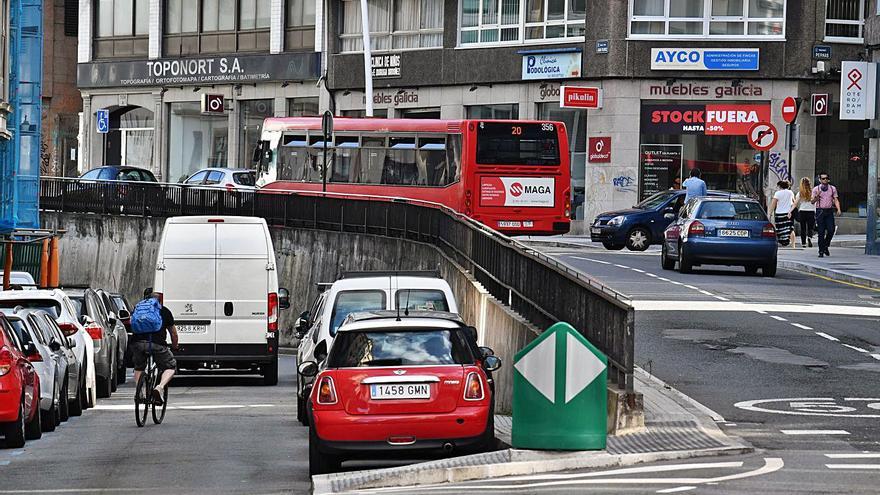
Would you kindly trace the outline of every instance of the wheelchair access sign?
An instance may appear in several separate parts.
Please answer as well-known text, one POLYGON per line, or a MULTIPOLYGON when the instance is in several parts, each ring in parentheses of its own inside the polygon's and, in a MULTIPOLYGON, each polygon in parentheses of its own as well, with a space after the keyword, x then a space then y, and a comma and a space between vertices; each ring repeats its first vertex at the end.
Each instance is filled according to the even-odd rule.
POLYGON ((106 109, 100 109, 96 111, 96 129, 97 133, 101 134, 105 134, 109 132, 109 111, 106 109))

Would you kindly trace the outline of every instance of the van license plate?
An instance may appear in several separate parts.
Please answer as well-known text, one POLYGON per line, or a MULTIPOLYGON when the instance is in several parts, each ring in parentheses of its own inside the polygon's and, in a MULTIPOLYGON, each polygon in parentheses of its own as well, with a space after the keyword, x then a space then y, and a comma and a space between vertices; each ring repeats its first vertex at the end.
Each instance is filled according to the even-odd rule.
POLYGON ((178 333, 181 334, 203 334, 207 333, 207 325, 196 325, 176 324, 175 326, 178 333))
POLYGON ((370 385, 370 391, 371 399, 377 400, 398 399, 430 399, 430 384, 425 383, 423 384, 374 384, 370 385))
POLYGON ((498 221, 498 227, 503 228, 521 228, 523 224, 519 221, 498 221))
POLYGON ((739 230, 721 229, 718 234, 723 237, 749 237, 749 230, 739 230))

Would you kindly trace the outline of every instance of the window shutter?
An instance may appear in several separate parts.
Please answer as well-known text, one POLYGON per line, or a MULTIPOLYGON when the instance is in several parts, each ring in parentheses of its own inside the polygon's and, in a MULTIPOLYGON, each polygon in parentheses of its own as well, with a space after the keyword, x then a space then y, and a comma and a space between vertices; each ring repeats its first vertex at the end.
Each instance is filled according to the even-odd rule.
POLYGON ((79 4, 78 0, 64 0, 64 34, 67 36, 78 36, 78 10, 79 4))

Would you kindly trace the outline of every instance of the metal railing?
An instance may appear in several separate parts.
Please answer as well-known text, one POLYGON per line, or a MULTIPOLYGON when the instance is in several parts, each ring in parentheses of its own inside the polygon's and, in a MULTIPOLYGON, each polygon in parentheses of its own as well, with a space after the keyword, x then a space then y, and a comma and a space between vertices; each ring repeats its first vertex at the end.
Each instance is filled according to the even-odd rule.
POLYGON ((168 217, 182 215, 242 215, 264 217, 269 225, 379 235, 433 244, 445 254, 470 271, 491 294, 540 328, 545 328, 558 321, 568 322, 608 356, 609 362, 609 380, 629 392, 633 386, 634 340, 634 311, 628 299, 597 281, 441 205, 406 199, 342 194, 257 192, 199 188, 176 184, 102 182, 60 178, 42 178, 40 208, 55 211, 168 217))

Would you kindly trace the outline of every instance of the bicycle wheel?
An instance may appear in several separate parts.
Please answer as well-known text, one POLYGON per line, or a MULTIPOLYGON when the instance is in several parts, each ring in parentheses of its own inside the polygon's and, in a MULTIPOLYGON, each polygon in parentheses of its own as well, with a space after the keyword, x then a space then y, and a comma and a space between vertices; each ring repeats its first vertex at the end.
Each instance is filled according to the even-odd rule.
POLYGON ((168 388, 170 387, 165 387, 163 394, 163 402, 161 406, 153 405, 152 412, 152 417, 154 424, 161 424, 165 416, 168 399, 168 388), (158 406, 159 410, 156 410, 158 406))
POLYGON ((145 425, 151 401, 149 395, 148 372, 144 371, 141 375, 136 386, 135 399, 135 413, 137 425, 138 427, 142 427, 145 425))

